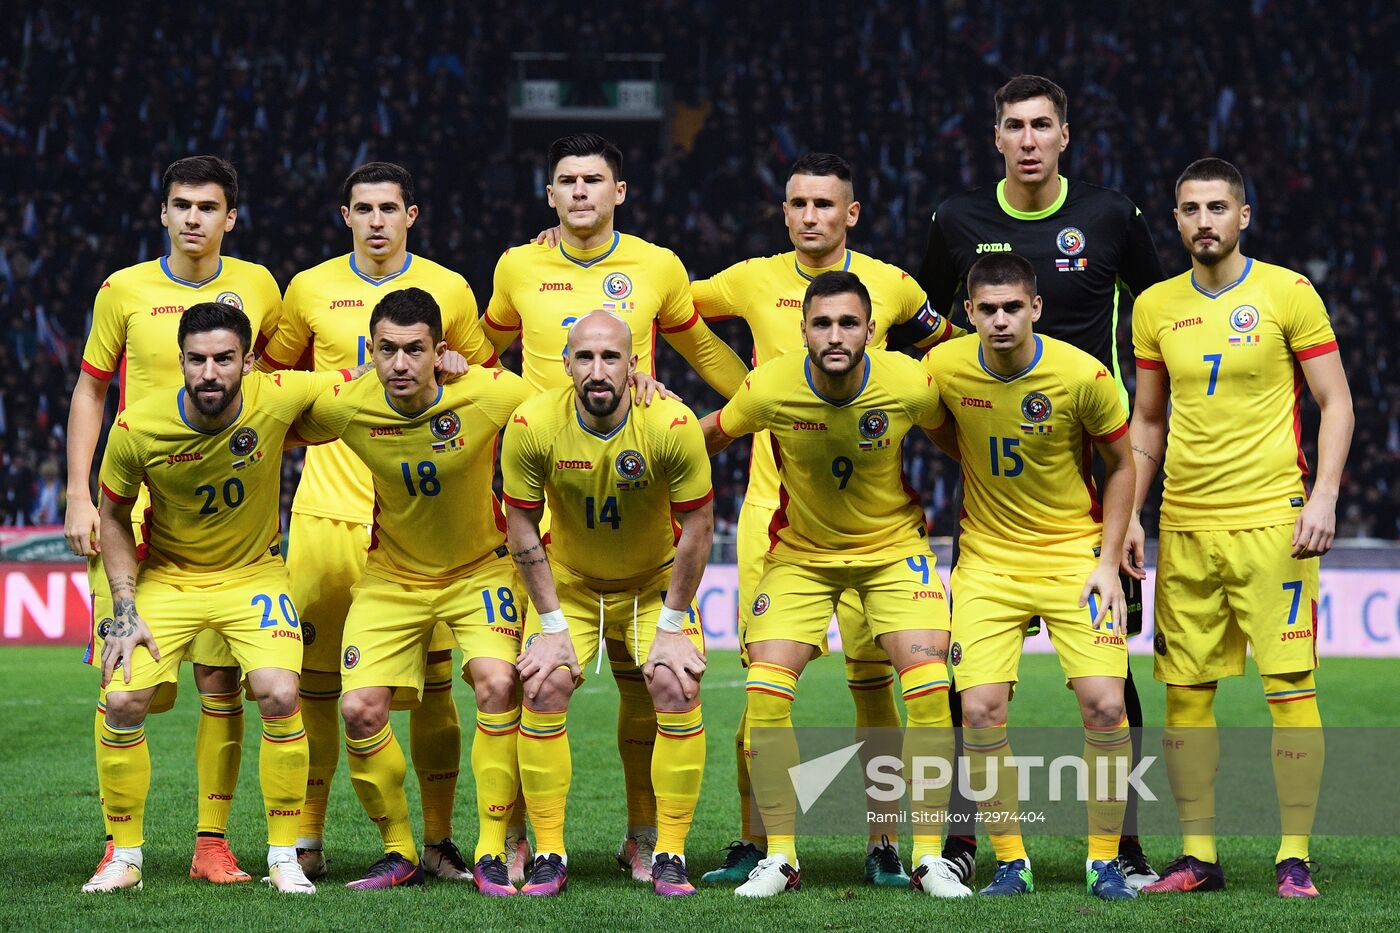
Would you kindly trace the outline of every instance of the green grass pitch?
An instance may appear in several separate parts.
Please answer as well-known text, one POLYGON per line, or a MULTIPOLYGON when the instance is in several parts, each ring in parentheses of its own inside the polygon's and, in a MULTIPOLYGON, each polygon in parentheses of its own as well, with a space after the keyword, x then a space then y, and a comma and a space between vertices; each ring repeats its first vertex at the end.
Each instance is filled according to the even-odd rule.
MULTIPOLYGON (((1230 888, 1219 894, 1164 896, 1119 904, 1099 903, 1083 890, 1083 839, 1035 836, 1028 839, 1036 871, 1036 893, 1014 900, 937 901, 902 890, 874 890, 860 884, 864 839, 829 837, 801 842, 804 890, 759 903, 738 901, 728 889, 705 889, 693 899, 662 899, 620 875, 612 856, 626 820, 613 728, 617 696, 608 676, 592 676, 574 701, 569 730, 575 769, 570 805, 571 887, 562 899, 497 901, 476 896, 469 884, 430 884, 427 888, 355 894, 342 887, 379 854, 378 836, 355 800, 343 759, 331 799, 329 845, 333 873, 313 898, 280 897, 260 884, 218 887, 187 879, 194 823, 193 741, 198 703, 187 679, 177 709, 147 722, 155 772, 147 813, 145 891, 133 895, 85 896, 78 893, 101 852, 91 733, 96 677, 78 663, 76 649, 18 648, 0 652, 0 714, 8 736, 0 770, 4 804, 0 832, 4 884, 0 889, 0 929, 350 930, 502 928, 709 930, 974 929, 1351 930, 1400 928, 1394 837, 1320 838, 1313 845, 1322 897, 1312 902, 1283 902, 1273 893, 1273 838, 1227 839, 1220 843, 1230 888)), ((711 660, 704 696, 709 760, 699 811, 687 851, 695 875, 713 866, 737 829, 732 735, 743 700, 743 676, 735 653, 716 652, 711 660)), ((1323 714, 1329 724, 1392 726, 1394 661, 1328 660, 1318 675, 1323 714)), ((1075 726, 1078 718, 1052 656, 1027 656, 1012 719, 1017 724, 1075 726)), ((264 827, 258 807, 256 710, 249 705, 241 781, 232 816, 231 843, 246 869, 259 878, 264 866, 264 827)), ((825 659, 808 668, 794 712, 799 725, 849 721, 851 708, 839 660, 825 659)), ((1217 703, 1222 725, 1266 725, 1269 720, 1256 675, 1227 681, 1217 703)), ((470 853, 475 821, 469 770, 464 766, 456 817, 456 839, 470 853)), ((1150 679, 1150 658, 1134 659, 1149 724, 1162 722, 1164 690, 1150 679)), ((1178 853, 1176 837, 1148 837, 1145 848, 1158 868, 1178 853)), ((991 877, 991 851, 983 840, 978 881, 991 877)), ((468 690, 458 683, 458 704, 469 723, 472 706, 468 690)), ((396 731, 408 742, 404 714, 395 714, 396 731)), ((408 790, 419 829, 415 781, 408 790)))

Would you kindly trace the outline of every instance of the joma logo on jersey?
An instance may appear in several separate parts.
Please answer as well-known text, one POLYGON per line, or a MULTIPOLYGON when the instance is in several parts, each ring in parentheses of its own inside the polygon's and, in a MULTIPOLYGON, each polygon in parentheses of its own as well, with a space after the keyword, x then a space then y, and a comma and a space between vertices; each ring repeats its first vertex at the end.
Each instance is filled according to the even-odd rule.
POLYGON ((1313 636, 1313 632, 1310 628, 1305 630, 1297 630, 1285 631, 1280 634, 1280 642, 1286 642, 1301 639, 1311 639, 1313 636))
POLYGON ((395 436, 400 436, 404 433, 402 427, 372 427, 370 430, 370 437, 395 436))
POLYGON ((574 459, 575 460, 558 460, 556 463, 556 470, 593 470, 593 465, 591 461, 574 459))
POLYGON ((780 298, 776 300, 775 308, 791 308, 800 309, 802 306, 802 299, 780 298))
POLYGON ((167 465, 174 465, 178 463, 201 461, 204 458, 201 452, 189 452, 189 453, 171 454, 167 456, 167 465))
POLYGON ((541 282, 538 291, 541 292, 552 292, 573 291, 572 283, 566 282, 541 282))
POLYGON ((800 421, 793 422, 793 431, 828 431, 828 426, 824 423, 820 422, 800 421))
POLYGON ((1012 248, 1011 244, 1003 242, 1004 243, 979 243, 976 248, 976 254, 999 252, 1011 252, 1012 248))
POLYGON ((1198 316, 1197 317, 1189 318, 1176 321, 1173 325, 1173 332, 1186 328, 1203 324, 1203 318, 1198 316))
POLYGON ((329 303, 329 309, 332 310, 343 308, 358 307, 364 307, 364 301, 359 299, 332 299, 329 303))
POLYGON ((1122 635, 1106 634, 1101 634, 1094 637, 1093 645, 1104 645, 1121 646, 1127 644, 1122 635))
POLYGON ((164 314, 175 314, 182 313, 185 309, 185 305, 164 305, 153 307, 150 312, 151 316, 156 316, 164 314))
POLYGON ((988 409, 993 409, 993 403, 989 400, 971 397, 962 397, 961 402, 961 407, 970 407, 988 409))
POLYGON ((945 593, 941 590, 926 589, 924 590, 918 590, 914 592, 912 598, 915 600, 937 600, 941 601, 945 599, 945 593))

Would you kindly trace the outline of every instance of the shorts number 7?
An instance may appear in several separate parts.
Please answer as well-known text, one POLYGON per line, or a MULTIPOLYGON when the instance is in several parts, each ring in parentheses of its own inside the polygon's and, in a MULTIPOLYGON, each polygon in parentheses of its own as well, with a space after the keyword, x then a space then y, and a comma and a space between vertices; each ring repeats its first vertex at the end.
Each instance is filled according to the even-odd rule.
POLYGON ((1301 581, 1286 582, 1282 584, 1282 589, 1286 591, 1291 591, 1292 595, 1291 605, 1287 625, 1293 625, 1296 623, 1301 600, 1302 590, 1303 585, 1301 581))

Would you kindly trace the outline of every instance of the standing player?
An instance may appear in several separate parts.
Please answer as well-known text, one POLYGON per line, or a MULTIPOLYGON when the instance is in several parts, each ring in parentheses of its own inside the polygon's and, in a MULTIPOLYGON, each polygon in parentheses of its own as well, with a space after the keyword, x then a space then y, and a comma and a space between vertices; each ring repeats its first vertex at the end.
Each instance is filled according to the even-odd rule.
POLYGON ((502 462, 511 552, 534 607, 518 669, 525 689, 519 740, 520 779, 536 834, 536 854, 525 894, 556 895, 568 884, 563 822, 572 769, 565 725, 569 700, 586 665, 609 639, 617 641, 640 668, 657 723, 649 765, 656 806, 657 834, 650 870, 655 892, 662 895, 693 895, 683 852, 699 793, 706 752, 698 683, 704 668, 703 635, 693 602, 709 553, 713 529, 711 474, 697 417, 679 401, 663 398, 646 407, 635 404, 627 383, 638 362, 628 324, 612 312, 595 311, 581 317, 569 331, 565 368, 573 384, 538 396, 518 408, 505 435, 502 462), (549 559, 541 542, 540 521, 547 501, 551 515, 549 559))
POLYGON ((480 832, 471 870, 479 891, 492 895, 514 895, 503 859, 507 822, 518 791, 516 743, 520 712, 515 671, 521 637, 513 566, 507 557, 503 514, 491 489, 497 436, 512 412, 531 393, 518 375, 479 366, 443 388, 433 376, 444 350, 440 307, 427 291, 411 288, 391 292, 378 302, 370 318, 371 354, 379 376, 321 397, 294 430, 312 444, 339 437, 373 474, 375 518, 367 564, 346 620, 341 674, 347 751, 355 791, 383 838, 386 855, 350 888, 365 890, 423 883, 404 793, 405 759, 388 721, 394 689, 424 690, 426 648, 437 621, 449 625, 464 654, 463 673, 474 688, 478 713, 471 755, 480 832))
MULTIPOLYGON (((463 277, 408 250, 407 234, 418 216, 412 175, 399 165, 373 161, 357 168, 343 183, 341 215, 352 233, 353 251, 298 274, 287 287, 282 322, 268 346, 264 361, 275 369, 297 365, 308 353, 317 367, 362 365, 369 359, 367 320, 386 288, 422 287, 441 307, 444 339, 473 365, 494 363, 495 356, 480 331, 475 300, 463 277)), ((326 874, 323 838, 327 801, 340 750, 340 725, 336 703, 341 694, 342 633, 353 589, 364 570, 373 514, 371 472, 343 442, 334 442, 310 449, 293 503, 288 561, 294 599, 307 621, 307 639, 301 692, 311 753, 307 799, 298 844, 304 869, 313 880, 326 874)), ((453 804, 461 754, 461 729, 451 692, 453 635, 444 625, 430 644, 422 700, 410 716, 412 759, 419 779, 424 821, 424 867, 442 879, 469 880, 471 871, 451 838, 453 804)))
POLYGON ((177 393, 159 392, 125 409, 111 431, 100 474, 105 499, 100 511, 105 564, 114 601, 114 617, 100 656, 107 704, 96 760, 114 836, 115 851, 82 889, 91 893, 141 887, 144 810, 152 772, 143 723, 158 686, 176 681, 180 659, 200 630, 216 630, 226 639, 258 702, 264 729, 258 760, 269 834, 269 882, 281 892, 315 893, 296 860, 294 845, 305 788, 307 749, 296 695, 303 643, 280 549, 278 504, 283 441, 292 424, 323 389, 356 373, 253 375, 252 329, 245 313, 224 303, 203 301, 182 314, 177 334, 184 385, 177 393), (152 502, 144 526, 148 534, 138 550, 130 514, 144 483, 152 502))
POLYGON ((1087 883, 1092 894, 1109 901, 1136 898, 1116 859, 1126 802, 1100 783, 1106 775, 1127 774, 1131 746, 1122 694, 1129 652, 1119 625, 1126 611, 1118 564, 1129 515, 1134 476, 1126 415, 1106 366, 1070 344, 1032 332, 1043 308, 1030 262, 1009 252, 979 258, 967 275, 967 313, 979 336, 933 349, 924 360, 950 416, 934 437, 962 463, 965 488, 960 557, 952 576, 952 660, 961 687, 971 786, 988 787, 988 767, 996 767, 998 795, 981 806, 1010 832, 991 833, 998 863, 995 880, 980 892, 986 895, 1023 894, 1033 890, 1030 863, 1014 816, 1019 810, 1007 736, 1007 711, 1021 653, 1026 617, 1037 614, 1046 621, 1066 679, 1077 695, 1085 732, 1083 754, 1090 775, 1087 883), (1088 467, 1091 443, 1108 467, 1102 506, 1088 467))
MULTIPOLYGON (((747 897, 766 897, 800 888, 790 770, 799 763, 791 715, 797 680, 808 662, 823 652, 830 619, 842 594, 852 588, 864 604, 870 639, 879 644, 899 672, 907 714, 905 758, 936 745, 945 759, 951 756, 953 739, 947 699, 948 602, 928 549, 922 509, 902 474, 902 439, 914 426, 937 427, 939 400, 931 379, 914 359, 865 347, 874 336, 870 294, 857 276, 843 270, 818 275, 804 293, 802 331, 808 351, 789 353, 759 366, 723 410, 703 419, 708 449, 714 454, 741 435, 771 430, 779 476, 778 507, 770 526, 771 540, 745 635, 748 660, 746 754, 754 762, 756 730, 763 730, 764 748, 751 780, 767 833, 767 853, 735 893, 747 897)), ((915 814, 912 887, 935 896, 956 897, 972 893, 956 879, 953 865, 937 856, 947 798, 947 784, 932 793, 911 796, 915 814)))
POLYGON ((1334 537, 1336 503, 1354 423, 1350 392, 1326 309, 1306 276, 1241 255, 1238 240, 1251 221, 1242 176, 1229 162, 1210 157, 1190 164, 1177 181, 1175 217, 1192 269, 1150 289, 1139 298, 1133 329, 1138 368, 1132 442, 1139 464, 1134 515, 1128 534, 1129 560, 1141 567, 1145 540, 1137 515, 1166 453, 1155 605, 1155 677, 1167 684, 1166 763, 1182 826, 1184 853, 1147 892, 1219 890, 1225 886, 1214 835, 1214 782, 1219 752, 1212 707, 1219 678, 1243 674, 1246 642, 1257 663, 1274 724, 1273 763, 1283 833, 1276 859, 1277 892, 1284 897, 1316 897, 1308 863, 1308 846, 1321 778, 1324 750, 1315 684, 1319 557, 1330 549, 1334 537), (1304 381, 1321 407, 1317 475, 1308 494, 1299 415, 1304 381))
MULTIPOLYGON (((506 251, 496 266, 493 293, 484 317, 485 331, 499 353, 521 335, 524 379, 537 390, 560 388, 570 384, 559 360, 580 307, 610 310, 630 326, 639 373, 654 374, 653 350, 657 330, 726 399, 737 389, 748 370, 734 352, 708 328, 692 304, 688 275, 673 252, 614 229, 615 212, 627 195, 627 183, 622 180, 622 155, 616 146, 595 134, 578 134, 553 141, 546 156, 551 178, 545 192, 560 221, 554 246, 539 241, 506 251)), ((650 762, 656 728, 648 687, 624 643, 610 639, 606 649, 619 691, 618 747, 623 766, 628 806, 628 826, 618 858, 637 880, 650 881, 656 817, 650 762)), ((523 819, 511 836, 523 837, 523 819)))
MULTIPOLYGON (((1020 75, 1003 85, 995 94, 995 144, 1005 162, 1005 178, 997 184, 954 196, 938 207, 931 224, 927 253, 918 277, 936 310, 950 309, 961 284, 979 255, 1011 251, 1031 261, 1045 309, 1036 327, 1040 333, 1063 340, 1095 357, 1112 375, 1125 409, 1128 403, 1116 351, 1120 293, 1138 294, 1164 277, 1146 220, 1130 199, 1117 192, 1061 176, 1058 161, 1070 142, 1066 94, 1057 84, 1037 75, 1020 75)), ((1119 856, 1130 884, 1137 889, 1157 879, 1135 835, 1122 836, 1119 856)), ((971 881, 975 870, 975 836, 951 836, 945 854, 958 864, 965 881, 971 881)), ((1129 669, 1124 692, 1137 761, 1141 751, 1142 706, 1129 669)), ((1141 631, 1139 584, 1126 574, 1121 578, 1130 603, 1125 634, 1141 631)), ((971 816, 972 805, 957 793, 953 810, 971 816)), ((1127 824, 1135 826, 1136 799, 1130 794, 1127 824)), ((952 702, 956 716, 958 701, 955 693, 952 702)))
MULTIPOLYGON (((100 287, 94 305, 92 325, 71 402, 67 433, 68 493, 65 532, 72 553, 88 557, 94 626, 85 660, 99 665, 103 639, 113 622, 112 601, 102 561, 97 508, 92 503, 89 484, 93 458, 101 431, 107 391, 114 377, 119 378, 119 411, 152 395, 174 390, 182 383, 172 350, 184 310, 197 303, 216 301, 245 311, 261 346, 278 321, 282 299, 274 279, 264 267, 220 254, 222 241, 237 221, 238 183, 233 165, 215 156, 190 156, 170 164, 162 175, 161 221, 171 240, 169 255, 114 272, 100 287)), ((196 841, 190 876, 220 883, 252 880, 238 865, 224 837, 239 772, 243 732, 243 700, 234 656, 216 632, 199 633, 189 651, 202 707, 195 745, 198 796, 196 841)), ((176 682, 160 686, 150 708, 159 713, 174 704, 176 682)), ((143 487, 132 510, 138 518, 132 529, 141 543, 140 524, 149 502, 143 487)), ((100 746, 106 700, 100 694, 93 733, 100 746)), ((109 832, 106 855, 113 848, 109 832)))
MULTIPOLYGON (((848 231, 858 223, 861 205, 855 198, 850 165, 841 156, 812 152, 793 163, 782 210, 793 250, 782 254, 746 260, 691 286, 695 307, 707 321, 743 317, 753 334, 755 366, 802 347, 802 295, 816 275, 840 269, 857 275, 872 293, 873 346, 884 346, 886 331, 900 324, 905 338, 923 347, 965 333, 931 309, 922 288, 906 272, 846 247, 848 231)), ((860 601, 849 591, 841 597, 836 613, 846 660, 847 683, 855 703, 857 731, 899 727, 900 721, 893 697, 893 672, 885 652, 872 641, 860 601)), ((740 640, 742 642, 768 541, 768 527, 778 506, 778 478, 770 436, 760 431, 754 440, 749 482, 740 513, 738 533, 740 640)), ((752 811, 748 766, 744 751, 745 722, 741 716, 736 736, 736 756, 742 824, 738 844, 730 846, 724 865, 701 878, 708 883, 742 882, 764 856, 763 826, 752 811)), ((866 881, 903 887, 909 883, 896 847, 872 824, 867 843, 866 881)))

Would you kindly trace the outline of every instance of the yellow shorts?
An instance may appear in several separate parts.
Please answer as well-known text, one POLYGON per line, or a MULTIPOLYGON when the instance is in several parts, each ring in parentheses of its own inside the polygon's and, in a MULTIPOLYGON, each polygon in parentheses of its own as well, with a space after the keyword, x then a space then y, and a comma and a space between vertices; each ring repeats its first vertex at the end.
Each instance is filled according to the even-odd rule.
POLYGON ((302 664, 302 634, 284 566, 278 563, 250 578, 201 586, 173 584, 149 579, 138 581, 135 599, 137 610, 153 634, 162 657, 157 662, 145 648, 137 648, 130 684, 123 683, 120 673, 115 676, 107 692, 140 690, 176 681, 180 662, 199 631, 216 630, 231 648, 236 664, 246 672, 271 668, 300 672, 302 664))
MULTIPOLYGON (((826 654, 826 632, 836 604, 844 592, 852 589, 866 610, 862 618, 866 642, 877 645, 879 636, 897 631, 950 630, 947 593, 935 569, 935 556, 931 553, 902 558, 886 565, 864 566, 810 567, 784 563, 767 556, 755 596, 749 605, 751 616, 745 635, 748 644, 769 640, 788 640, 809 644, 826 654)), ((879 647, 880 661, 889 659, 879 647)))
MULTIPOLYGON (((770 542, 768 528, 776 510, 745 502, 740 513, 736 537, 739 584, 739 607, 738 634, 741 647, 741 661, 747 665, 746 634, 770 542)), ((865 610, 859 598, 853 591, 847 590, 839 596, 835 613, 842 641, 843 654, 853 661, 888 662, 886 654, 873 640, 870 627, 866 622, 865 610)), ((824 643, 822 649, 825 654, 827 647, 824 643)))
POLYGON ((462 650, 464 676, 470 660, 489 657, 514 665, 519 656, 522 633, 521 616, 517 600, 518 583, 513 565, 507 556, 492 561, 469 576, 439 585, 412 586, 366 574, 354 590, 352 607, 346 621, 341 666, 342 692, 365 687, 394 687, 400 697, 409 690, 421 701, 425 675, 427 645, 438 625, 445 626, 462 650))
POLYGON ((1067 681, 1087 676, 1127 677, 1128 652, 1125 635, 1109 613, 1097 631, 1091 623, 1099 607, 1095 596, 1082 608, 1077 604, 1091 565, 1082 574, 1050 577, 1004 575, 958 565, 951 574, 953 640, 949 658, 959 690, 990 683, 1016 683, 1027 621, 1034 615, 1042 616, 1067 681))
POLYGON ((366 525, 292 512, 287 560, 293 599, 302 612, 305 649, 304 665, 307 670, 331 673, 339 670, 345 621, 350 608, 353 589, 363 575, 369 544, 369 529, 366 525))
MULTIPOLYGON (((558 598, 568 624, 575 652, 581 668, 585 668, 596 657, 601 668, 600 644, 604 640, 615 640, 624 643, 629 654, 638 665, 645 663, 656 635, 656 625, 671 578, 671 567, 667 568, 624 589, 601 592, 559 565, 554 565, 553 570, 558 598)), ((693 600, 689 609, 690 617, 681 630, 703 655, 705 650, 703 633, 698 609, 693 600)), ((537 612, 528 613, 525 629, 526 642, 540 631, 537 612)))
POLYGON ((1309 671, 1317 668, 1316 635, 1319 588, 1319 559, 1297 560, 1290 556, 1294 525, 1284 524, 1255 529, 1241 530, 1162 531, 1160 537, 1155 594, 1154 677, 1167 684, 1196 685, 1243 673, 1247 642, 1261 674, 1272 675, 1309 671))

